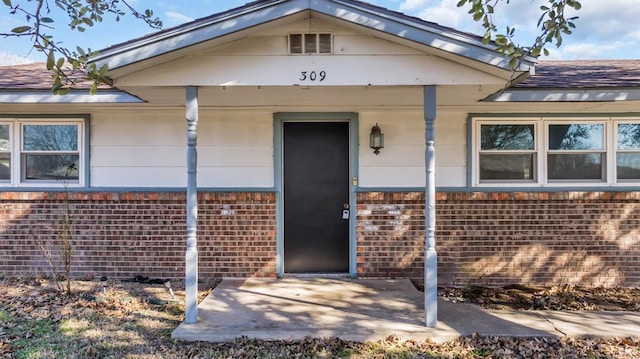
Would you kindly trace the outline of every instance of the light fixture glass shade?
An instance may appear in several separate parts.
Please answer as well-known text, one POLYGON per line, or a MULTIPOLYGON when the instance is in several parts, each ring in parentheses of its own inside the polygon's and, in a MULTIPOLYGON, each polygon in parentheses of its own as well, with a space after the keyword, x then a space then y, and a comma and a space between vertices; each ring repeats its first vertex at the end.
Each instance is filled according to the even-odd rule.
POLYGON ((380 153, 379 149, 384 148, 384 135, 381 131, 381 130, 377 123, 376 125, 372 127, 370 135, 370 148, 374 150, 374 154, 377 155, 380 153))

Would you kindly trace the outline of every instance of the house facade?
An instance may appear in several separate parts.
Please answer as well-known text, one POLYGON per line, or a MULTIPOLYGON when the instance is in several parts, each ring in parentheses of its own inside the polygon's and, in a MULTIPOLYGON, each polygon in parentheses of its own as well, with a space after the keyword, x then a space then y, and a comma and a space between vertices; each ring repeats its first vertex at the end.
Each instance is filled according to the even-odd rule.
POLYGON ((92 96, 83 88, 60 97, 50 94, 46 68, 37 64, 0 68, 0 275, 27 275, 49 271, 41 246, 53 246, 58 221, 67 204, 74 219, 73 275, 86 276, 184 278, 189 250, 197 250, 197 274, 202 277, 276 277, 285 275, 334 273, 358 277, 423 279, 429 251, 437 252, 437 280, 444 285, 559 284, 638 286, 640 279, 640 61, 524 62, 513 72, 506 59, 478 37, 354 0, 263 0, 102 50, 95 63, 108 65, 115 85, 92 96), (370 146, 375 126, 385 137, 377 155, 370 146))

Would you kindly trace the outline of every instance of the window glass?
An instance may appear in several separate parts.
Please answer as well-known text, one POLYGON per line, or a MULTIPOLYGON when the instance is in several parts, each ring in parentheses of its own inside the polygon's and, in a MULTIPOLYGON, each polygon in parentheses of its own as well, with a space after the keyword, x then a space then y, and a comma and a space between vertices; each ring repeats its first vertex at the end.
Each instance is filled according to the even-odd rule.
POLYGON ((618 179, 627 180, 636 180, 640 179, 640 153, 618 153, 616 157, 617 175, 618 179))
POLYGON ((10 131, 10 125, 6 124, 4 125, 0 125, 0 181, 10 181, 11 177, 11 157, 10 150, 11 152, 10 131))
POLYGON ((0 151, 10 151, 10 126, 8 125, 0 125, 0 151))
POLYGON ((577 154, 548 154, 548 179, 553 180, 573 179, 580 180, 604 180, 603 167, 603 153, 591 154, 577 154))
POLYGON ((617 131, 618 138, 617 147, 620 150, 640 150, 640 124, 619 124, 617 131))
POLYGON ((534 143, 534 124, 520 125, 488 125, 481 125, 481 150, 532 150, 535 148, 534 143))
POLYGON ((532 154, 480 154, 480 180, 534 180, 534 160, 535 156, 532 154))
POLYGON ((11 166, 10 153, 0 153, 0 180, 3 181, 9 181, 11 178, 11 166))
POLYGON ((23 131, 23 151, 78 151, 78 125, 24 125, 22 129, 23 131))
POLYGON ((27 180, 78 180, 79 176, 78 167, 79 159, 79 155, 55 154, 38 155, 30 154, 24 154, 23 158, 25 170, 24 177, 27 180))
POLYGON ((554 124, 549 126, 549 150, 604 150, 604 124, 574 124, 566 125, 554 124))

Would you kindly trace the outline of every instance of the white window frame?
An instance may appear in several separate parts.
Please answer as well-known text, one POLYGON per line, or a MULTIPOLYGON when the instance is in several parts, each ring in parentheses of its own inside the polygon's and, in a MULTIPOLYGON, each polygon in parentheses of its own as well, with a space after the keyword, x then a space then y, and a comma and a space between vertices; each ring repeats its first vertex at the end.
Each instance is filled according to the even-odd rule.
MULTIPOLYGON (((617 172, 616 153, 621 152, 640 153, 640 150, 628 150, 618 151, 617 142, 618 124, 640 124, 640 118, 632 117, 627 118, 599 117, 516 117, 484 117, 479 116, 471 118, 472 133, 471 176, 471 183, 473 187, 561 187, 635 186, 640 184, 640 180, 617 180, 617 172), (537 170, 533 181, 501 180, 480 181, 480 171, 481 135, 480 131, 481 125, 493 125, 497 124, 510 125, 534 124, 535 142, 535 166, 537 170), (565 153, 603 153, 603 180, 552 180, 548 179, 548 154, 560 152, 565 153), (604 146, 603 151, 595 150, 562 151, 549 150, 549 126, 557 124, 602 124, 604 132, 603 136, 604 146)), ((505 151, 506 154, 515 151, 505 151)))
POLYGON ((489 119, 478 121, 474 127, 474 137, 476 146, 474 149, 474 184, 479 185, 498 186, 513 186, 534 185, 537 181, 540 175, 537 157, 539 156, 540 149, 538 124, 535 119, 520 118, 515 120, 507 122, 503 120, 489 119), (488 180, 480 182, 480 155, 483 153, 494 153, 509 154, 532 153, 534 157, 534 180, 488 180), (481 150, 481 125, 534 125, 534 150, 481 150))
POLYGON ((542 181, 544 185, 557 186, 569 185, 573 186, 583 184, 587 184, 591 186, 609 184, 611 177, 609 169, 610 157, 608 154, 610 146, 608 124, 608 119, 604 118, 595 118, 591 119, 577 118, 554 118, 550 119, 543 119, 543 133, 544 145, 543 150, 544 158, 539 160, 543 163, 542 181), (598 180, 582 179, 549 179, 548 166, 548 154, 593 154, 595 153, 602 153, 602 158, 604 162, 601 170, 603 179, 598 180), (552 125, 603 125, 603 150, 549 150, 550 143, 549 128, 552 125))
POLYGON ((10 171, 10 179, 6 180, 0 179, 0 186, 11 184, 11 181, 13 177, 13 171, 15 166, 13 158, 15 140, 14 139, 14 133, 13 129, 14 127, 13 122, 4 119, 0 119, 0 125, 9 125, 9 149, 6 151, 0 151, 0 153, 9 153, 10 171))
MULTIPOLYGON (((85 183, 86 156, 85 149, 85 123, 84 119, 76 118, 1 118, 0 124, 10 124, 11 164, 11 177, 10 181, 4 181, 0 182, 0 187, 62 187, 66 186, 71 187, 83 187, 85 183), (77 132, 78 136, 77 143, 77 151, 49 152, 53 154, 77 154, 79 158, 78 163, 78 180, 72 180, 65 183, 61 180, 27 180, 23 178, 23 171, 22 154, 31 152, 23 150, 23 125, 72 125, 77 126, 77 132)), ((43 152, 37 151, 37 153, 45 153, 43 152)))
POLYGON ((612 150, 610 155, 612 159, 612 167, 611 172, 617 184, 623 185, 627 185, 640 184, 640 179, 628 179, 618 180, 617 167, 617 153, 635 153, 640 154, 640 149, 636 150, 618 150, 618 126, 621 124, 633 124, 640 125, 640 118, 613 118, 613 122, 611 138, 613 150, 612 150))

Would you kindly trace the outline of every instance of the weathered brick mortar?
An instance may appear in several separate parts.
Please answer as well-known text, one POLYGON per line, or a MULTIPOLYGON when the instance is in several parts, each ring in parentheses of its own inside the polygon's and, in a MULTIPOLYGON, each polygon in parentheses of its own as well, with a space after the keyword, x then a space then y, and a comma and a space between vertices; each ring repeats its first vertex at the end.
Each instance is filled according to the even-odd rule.
MULTIPOLYGON (((186 220, 185 214, 186 202, 184 193, 166 193, 68 192, 69 206, 72 212, 75 231, 73 250, 72 274, 77 277, 93 276, 130 277, 138 274, 166 278, 184 278, 184 268, 186 220)), ((230 277, 274 276, 275 270, 276 225, 275 220, 275 193, 200 193, 199 198, 198 237, 200 277, 230 277)), ((41 241, 58 256, 54 227, 62 217, 65 192, 1 192, 0 198, 0 273, 11 275, 25 275, 48 272, 48 265, 37 242, 41 241)))
MULTIPOLYGON (((488 284, 497 285, 511 283, 551 284, 562 282, 595 285, 640 286, 640 192, 569 192, 447 193, 437 193, 437 246, 440 284, 488 284)), ((90 275, 98 276, 127 277, 139 274, 157 277, 182 278, 184 274, 185 218, 185 193, 113 192, 70 192, 69 196, 77 234, 74 249, 73 275, 78 277, 90 275)), ((199 214, 198 233, 201 277, 229 277, 274 276, 276 252, 276 209, 274 193, 206 193, 199 193, 199 214)), ((363 277, 398 277, 421 278, 423 274, 424 230, 424 193, 390 193, 370 192, 357 194, 357 273, 363 277)), ((47 265, 35 239, 40 238, 50 245, 54 237, 52 226, 61 215, 64 192, 0 192, 0 274, 19 275, 47 272, 47 265)))
MULTIPOLYGON (((439 284, 477 284, 500 285, 511 283, 551 285, 561 283, 614 286, 640 286, 640 192, 508 192, 437 193, 437 217, 436 236, 438 256, 439 284)), ((424 232, 424 193, 396 193, 368 192, 357 195, 358 271, 360 276, 381 277, 408 277, 421 278, 423 274, 424 232)))

